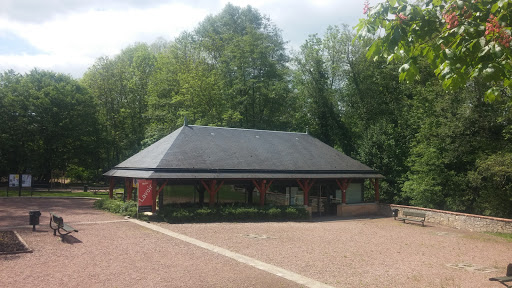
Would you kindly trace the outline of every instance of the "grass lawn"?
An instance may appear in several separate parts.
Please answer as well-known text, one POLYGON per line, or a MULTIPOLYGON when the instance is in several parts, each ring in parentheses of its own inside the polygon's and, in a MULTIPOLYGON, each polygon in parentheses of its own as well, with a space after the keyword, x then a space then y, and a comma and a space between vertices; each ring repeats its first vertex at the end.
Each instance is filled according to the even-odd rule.
POLYGON ((487 232, 486 234, 492 235, 503 238, 510 242, 512 242, 512 233, 497 233, 487 232))
MULTIPOLYGON (((31 196, 31 190, 22 190, 21 196, 26 197, 31 197, 29 196, 38 197, 87 197, 104 198, 108 198, 108 193, 97 193, 95 194, 91 192, 81 192, 59 191, 33 191, 31 196)), ((11 190, 10 188, 8 197, 18 197, 19 193, 18 190, 11 190)), ((7 197, 7 190, 3 189, 5 190, 0 190, 0 197, 7 197)))

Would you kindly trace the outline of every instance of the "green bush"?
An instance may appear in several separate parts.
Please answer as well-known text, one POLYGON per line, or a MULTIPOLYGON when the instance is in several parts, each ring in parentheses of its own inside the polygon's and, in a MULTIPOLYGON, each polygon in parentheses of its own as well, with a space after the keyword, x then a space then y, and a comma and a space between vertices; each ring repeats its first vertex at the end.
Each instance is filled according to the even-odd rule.
POLYGON ((94 206, 95 208, 111 212, 112 213, 120 214, 124 216, 129 216, 133 218, 137 217, 137 203, 133 201, 128 201, 124 202, 119 200, 103 199, 95 201, 94 206))
POLYGON ((259 207, 247 206, 237 203, 211 208, 201 207, 187 202, 186 204, 167 204, 159 211, 158 215, 165 221, 171 223, 186 223, 195 222, 199 223, 212 222, 234 222, 257 221, 279 221, 302 220, 306 220, 309 216, 306 210, 302 207, 283 206, 259 207))
MULTIPOLYGON (((307 212, 303 207, 283 206, 273 206, 261 207, 245 206, 244 204, 236 203, 211 208, 207 207, 201 207, 197 204, 186 203, 182 204, 168 204, 163 206, 158 212, 158 216, 165 221, 171 223, 196 223, 219 222, 235 222, 258 221, 277 221, 306 220, 309 216, 307 212)), ((135 218, 137 215, 137 203, 133 201, 129 201, 123 202, 119 200, 103 199, 95 201, 94 206, 98 209, 105 210, 114 213, 135 218)))

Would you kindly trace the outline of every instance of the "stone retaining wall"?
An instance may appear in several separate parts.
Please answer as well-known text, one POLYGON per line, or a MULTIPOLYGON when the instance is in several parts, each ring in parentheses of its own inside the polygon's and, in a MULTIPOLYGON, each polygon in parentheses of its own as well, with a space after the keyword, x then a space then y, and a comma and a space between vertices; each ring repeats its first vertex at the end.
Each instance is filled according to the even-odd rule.
POLYGON ((358 203, 356 204, 338 204, 337 207, 337 216, 346 216, 351 217, 360 216, 377 215, 379 214, 380 206, 378 203, 358 203))
POLYGON ((394 209, 423 212, 426 213, 426 217, 425 222, 435 223, 459 229, 462 229, 479 232, 491 232, 512 233, 512 219, 497 218, 493 217, 462 213, 439 210, 411 206, 380 204, 380 213, 384 216, 392 217, 392 210, 394 209))

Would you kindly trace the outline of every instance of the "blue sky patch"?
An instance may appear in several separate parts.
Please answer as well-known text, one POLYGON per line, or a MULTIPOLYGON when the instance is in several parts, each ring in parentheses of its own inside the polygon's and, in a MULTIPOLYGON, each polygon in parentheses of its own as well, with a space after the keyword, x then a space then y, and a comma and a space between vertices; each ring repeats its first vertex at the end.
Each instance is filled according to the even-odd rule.
POLYGON ((32 55, 41 54, 42 51, 33 46, 25 40, 12 33, 8 32, 3 32, 5 33, 0 33, 0 55, 20 55, 27 54, 32 55))

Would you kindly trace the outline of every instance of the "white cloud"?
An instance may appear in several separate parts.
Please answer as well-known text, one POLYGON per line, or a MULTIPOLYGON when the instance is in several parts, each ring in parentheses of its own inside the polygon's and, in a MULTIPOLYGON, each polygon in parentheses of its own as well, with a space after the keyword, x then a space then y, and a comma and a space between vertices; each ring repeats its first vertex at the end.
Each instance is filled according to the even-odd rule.
POLYGON ((268 16, 283 32, 284 41, 290 41, 289 47, 298 48, 310 34, 317 33, 322 35, 328 25, 338 25, 345 23, 353 26, 362 15, 363 0, 219 0, 215 1, 205 0, 148 0, 144 1, 134 0, 47 0, 43 6, 39 0, 0 0, 0 37, 6 33, 25 40, 34 49, 42 52, 38 55, 0 55, 0 71, 6 69, 14 69, 18 72, 26 72, 35 67, 66 73, 79 77, 100 56, 113 56, 129 45, 138 42, 150 43, 160 37, 171 41, 183 31, 194 29, 208 14, 217 14, 229 2, 237 6, 243 7, 250 5, 258 10, 261 14, 268 16))
MULTIPOLYGON (((19 72, 25 72, 33 67, 56 70, 55 67, 73 66, 77 69, 92 65, 97 57, 116 54, 125 47, 136 42, 146 42, 151 43, 159 37, 171 39, 177 36, 183 31, 192 29, 209 13, 205 10, 177 3, 144 9, 129 9, 120 11, 108 10, 90 10, 80 13, 71 13, 39 24, 14 22, 0 19, 0 27, 5 27, 44 53, 40 55, 5 55, 0 57, 0 63, 11 68, 17 67, 24 68, 19 72)), ((74 76, 79 77, 81 73, 77 71, 79 73, 69 72, 74 76)))

